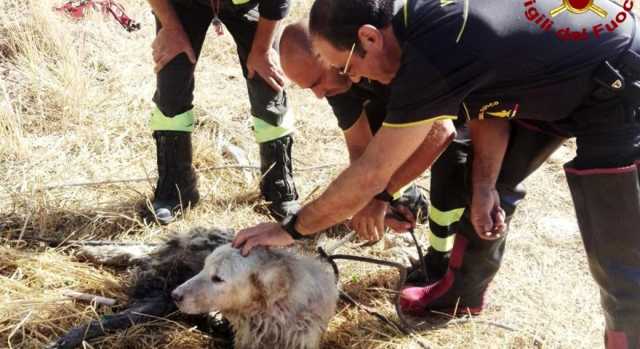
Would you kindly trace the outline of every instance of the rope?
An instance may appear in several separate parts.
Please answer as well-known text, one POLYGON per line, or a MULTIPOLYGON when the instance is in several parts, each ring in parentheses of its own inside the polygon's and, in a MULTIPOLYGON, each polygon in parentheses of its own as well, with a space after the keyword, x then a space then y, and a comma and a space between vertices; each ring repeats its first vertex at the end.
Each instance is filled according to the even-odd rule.
POLYGON ((120 4, 112 0, 70 0, 60 6, 53 8, 57 11, 63 12, 73 18, 78 20, 84 18, 87 10, 98 10, 98 7, 105 14, 110 14, 123 28, 129 32, 132 32, 140 29, 140 24, 128 16, 126 15, 124 7, 120 4))
MULTIPOLYGON (((345 293, 341 291, 341 294, 350 302, 361 308, 370 314, 395 327, 404 334, 410 334, 415 332, 415 328, 406 319, 400 308, 400 300, 401 292, 405 285, 407 276, 407 268, 403 265, 399 263, 383 260, 367 257, 338 254, 332 255, 326 252, 322 247, 317 247, 318 254, 331 265, 337 282, 339 282, 339 268, 334 260, 348 260, 379 265, 396 268, 399 274, 399 278, 396 284, 394 305, 396 313, 401 323, 399 323, 387 318, 383 315, 359 303, 345 293)), ((408 230, 412 237, 418 253, 419 257, 422 262, 422 268, 425 276, 427 276, 427 269, 421 247, 418 242, 413 229, 408 230)), ((339 245, 347 241, 347 239, 342 239, 339 245)), ((338 246, 333 246, 333 249, 337 249, 338 246)), ((349 236, 353 236, 352 232, 349 236)))

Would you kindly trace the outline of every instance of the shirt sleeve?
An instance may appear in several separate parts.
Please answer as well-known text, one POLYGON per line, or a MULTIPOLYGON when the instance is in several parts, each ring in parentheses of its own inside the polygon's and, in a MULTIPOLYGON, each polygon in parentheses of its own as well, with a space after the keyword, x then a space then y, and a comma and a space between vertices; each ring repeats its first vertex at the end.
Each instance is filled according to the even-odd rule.
POLYGON ((359 96, 351 90, 335 96, 327 97, 327 100, 337 118, 339 129, 346 130, 353 126, 362 114, 366 99, 363 97, 359 96))
POLYGON ((290 6, 290 0, 261 0, 259 4, 259 12, 260 16, 265 18, 269 20, 280 20, 287 16, 290 6))

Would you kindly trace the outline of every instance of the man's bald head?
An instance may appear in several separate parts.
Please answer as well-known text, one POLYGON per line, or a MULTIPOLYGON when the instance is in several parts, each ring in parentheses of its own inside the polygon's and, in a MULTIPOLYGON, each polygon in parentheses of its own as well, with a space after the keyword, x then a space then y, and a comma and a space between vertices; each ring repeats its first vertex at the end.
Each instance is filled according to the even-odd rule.
POLYGON ((281 67, 288 78, 302 88, 308 88, 313 90, 314 94, 320 98, 333 95, 344 92, 350 87, 350 83, 346 77, 339 76, 336 71, 323 64, 313 50, 311 37, 306 23, 299 22, 287 26, 282 33, 279 46, 281 67))
POLYGON ((280 62, 285 74, 291 78, 290 73, 294 74, 307 67, 319 65, 320 63, 314 55, 310 36, 308 28, 304 23, 300 22, 286 26, 282 33, 279 46, 280 52, 280 62))

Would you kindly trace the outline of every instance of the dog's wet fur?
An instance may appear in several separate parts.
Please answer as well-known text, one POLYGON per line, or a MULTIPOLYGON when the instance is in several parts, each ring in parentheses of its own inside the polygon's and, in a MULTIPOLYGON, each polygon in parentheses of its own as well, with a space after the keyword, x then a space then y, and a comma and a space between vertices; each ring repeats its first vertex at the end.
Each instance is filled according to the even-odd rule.
POLYGON ((338 294, 334 276, 327 266, 316 258, 301 256, 282 250, 272 250, 260 247, 253 250, 247 257, 243 257, 238 250, 228 244, 220 247, 207 257, 203 270, 172 292, 174 299, 182 312, 192 314, 220 311, 224 317, 230 321, 235 333, 235 347, 242 349, 272 348, 293 349, 306 349, 319 348, 321 337, 335 311, 338 294))
POLYGON ((133 267, 133 282, 129 292, 129 303, 124 311, 72 329, 48 348, 78 348, 84 341, 173 313, 178 309, 173 298, 179 299, 178 305, 183 312, 191 314, 205 314, 218 311, 232 324, 236 349, 271 348, 318 348, 320 340, 330 318, 334 315, 338 295, 334 277, 325 264, 315 258, 301 256, 282 250, 258 248, 245 258, 229 245, 234 233, 229 230, 196 228, 187 233, 173 234, 162 244, 146 255, 132 257, 126 247, 120 254, 113 248, 108 249, 102 248, 88 249, 83 252, 108 265, 110 260, 133 267), (217 276, 220 280, 211 277, 217 276))

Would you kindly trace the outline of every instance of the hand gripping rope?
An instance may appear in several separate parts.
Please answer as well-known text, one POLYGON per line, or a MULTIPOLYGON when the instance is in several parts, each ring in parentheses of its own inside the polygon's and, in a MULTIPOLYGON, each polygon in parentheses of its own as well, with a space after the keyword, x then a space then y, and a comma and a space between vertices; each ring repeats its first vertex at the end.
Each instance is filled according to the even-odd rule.
POLYGON ((100 9, 103 14, 109 14, 125 29, 129 32, 140 30, 140 24, 126 15, 124 7, 112 0, 69 0, 61 6, 53 8, 57 11, 63 12, 73 18, 78 20, 84 18, 87 10, 96 10, 100 9))

